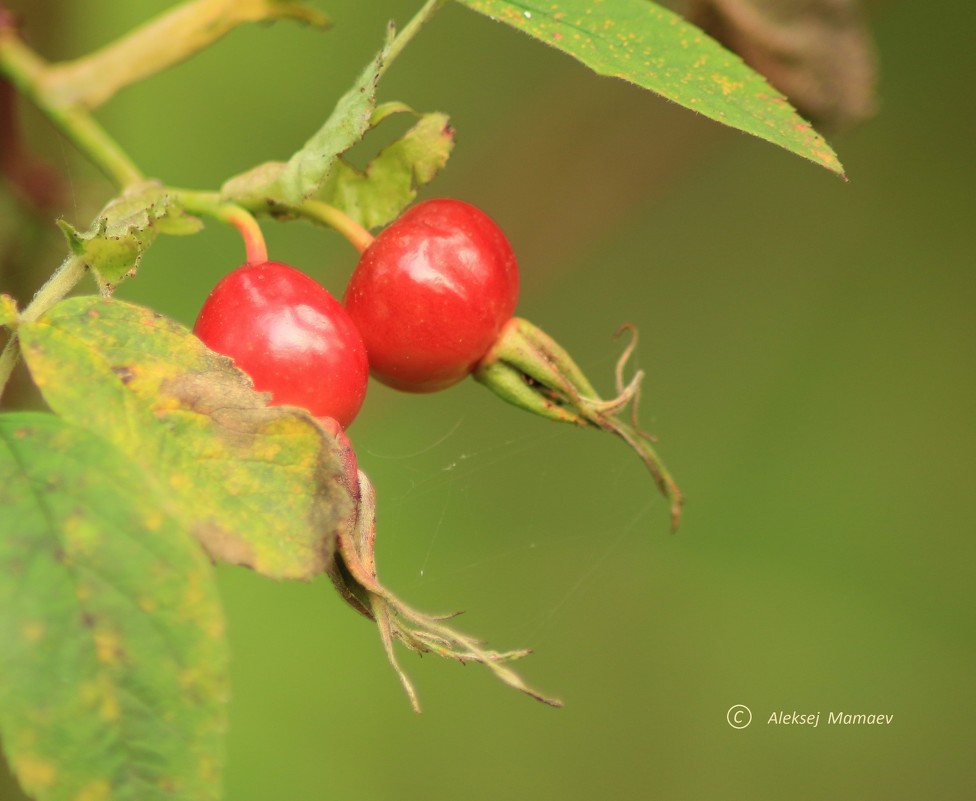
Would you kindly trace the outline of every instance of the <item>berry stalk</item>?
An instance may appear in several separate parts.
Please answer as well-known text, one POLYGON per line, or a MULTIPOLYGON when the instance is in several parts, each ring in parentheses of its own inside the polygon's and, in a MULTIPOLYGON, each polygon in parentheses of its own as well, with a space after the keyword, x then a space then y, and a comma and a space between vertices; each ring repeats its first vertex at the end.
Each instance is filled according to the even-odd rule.
POLYGON ((374 240, 373 235, 363 226, 350 216, 333 205, 314 199, 308 199, 291 211, 308 219, 332 228, 342 235, 359 253, 363 253, 374 240))
POLYGON ((261 229, 255 218, 244 209, 233 204, 223 204, 216 209, 215 217, 231 225, 236 228, 244 240, 246 256, 245 263, 249 265, 263 264, 268 261, 268 249, 261 229))
POLYGON ((239 232, 244 242, 246 264, 261 264, 269 260, 266 242, 259 224, 251 212, 237 204, 224 201, 220 193, 204 191, 183 189, 168 189, 188 213, 207 216, 232 226, 239 232))

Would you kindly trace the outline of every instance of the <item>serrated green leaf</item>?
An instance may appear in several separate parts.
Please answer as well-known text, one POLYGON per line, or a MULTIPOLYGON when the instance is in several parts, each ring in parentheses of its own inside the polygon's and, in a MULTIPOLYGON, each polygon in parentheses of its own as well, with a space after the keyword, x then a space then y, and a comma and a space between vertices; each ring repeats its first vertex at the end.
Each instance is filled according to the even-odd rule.
POLYGON ((336 526, 351 511, 351 501, 340 480, 344 470, 333 439, 305 410, 266 404, 267 396, 254 392, 249 379, 227 359, 212 353, 184 327, 147 309, 122 302, 80 296, 58 304, 36 322, 19 326, 23 356, 48 405, 58 414, 104 437, 150 473, 170 500, 173 513, 218 561, 246 565, 272 578, 309 578, 323 571, 333 559, 336 526))
POLYGON ((369 128, 372 114, 376 104, 376 89, 394 38, 394 30, 391 24, 387 31, 387 37, 381 50, 361 74, 355 84, 338 102, 334 110, 322 128, 297 152, 286 163, 278 180, 281 195, 287 204, 296 205, 316 192, 333 169, 337 157, 361 139, 369 128))
POLYGON ((17 321, 18 317, 18 310, 16 300, 8 295, 4 294, 0 294, 0 326, 7 326, 17 321))
POLYGON ((227 198, 247 206, 262 205, 269 203, 296 206, 306 199, 317 193, 336 165, 339 156, 360 140, 369 128, 376 103, 376 88, 393 40, 394 30, 390 25, 383 47, 361 74, 351 89, 341 97, 325 124, 286 163, 268 162, 231 179, 223 185, 222 192, 227 198))
MULTIPOLYGON (((419 117, 418 121, 399 138, 385 147, 361 172, 340 157, 336 158, 331 172, 317 189, 313 197, 337 207, 367 228, 382 226, 394 219, 417 198, 418 189, 430 182, 446 164, 453 149, 454 131, 446 114, 437 113, 419 114, 401 102, 389 102, 377 107, 371 117, 370 129, 397 114, 408 113, 419 117)), ((253 211, 279 213, 287 205, 275 186, 283 165, 276 162, 268 162, 232 179, 222 189, 225 199, 250 207, 253 211)))
POLYGON ((121 280, 134 274, 144 253, 158 234, 183 235, 196 233, 203 226, 200 220, 185 213, 178 201, 157 184, 151 183, 134 187, 109 202, 86 232, 80 232, 62 219, 59 223, 73 253, 83 259, 95 276, 103 293, 108 294, 121 280))
POLYGON ((824 140, 763 77, 745 65, 742 60, 676 14, 648 0, 456 0, 463 5, 513 27, 576 58, 597 73, 624 79, 724 124, 759 137, 843 175, 843 168, 834 152, 824 140))
MULTIPOLYGON (((445 165, 453 148, 454 132, 446 115, 438 113, 425 114, 401 137, 384 148, 368 165, 364 172, 359 171, 341 159, 316 197, 336 206, 368 228, 382 226, 394 219, 416 198, 418 188, 430 182, 445 165)), ((398 104, 387 104, 375 118, 386 119, 390 114, 410 110, 398 104)))
POLYGON ((220 795, 228 679, 223 617, 211 568, 203 551, 166 512, 140 469, 105 441, 47 414, 21 413, 0 416, 0 646, 0 728, 8 761, 27 793, 41 801, 191 799, 217 799, 220 795))

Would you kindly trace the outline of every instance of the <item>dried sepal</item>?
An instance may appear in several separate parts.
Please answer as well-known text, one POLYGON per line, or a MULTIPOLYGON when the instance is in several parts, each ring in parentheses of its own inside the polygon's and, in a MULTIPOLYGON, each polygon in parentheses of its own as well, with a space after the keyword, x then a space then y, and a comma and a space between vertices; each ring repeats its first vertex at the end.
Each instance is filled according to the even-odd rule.
POLYGON ((507 685, 551 706, 562 706, 561 702, 542 694, 525 683, 519 675, 505 664, 530 654, 529 650, 496 651, 484 647, 481 641, 456 630, 445 623, 460 613, 437 616, 420 612, 402 601, 378 580, 375 559, 376 529, 376 501, 374 489, 367 475, 358 469, 356 457, 344 433, 333 425, 332 430, 342 451, 346 467, 344 482, 356 501, 356 509, 339 528, 336 556, 328 572, 341 597, 358 612, 376 622, 385 652, 415 711, 420 712, 419 696, 397 658, 393 641, 397 641, 418 654, 430 653, 464 663, 473 662, 482 664, 507 685))
POLYGON ((638 411, 644 372, 639 370, 627 381, 624 376, 626 365, 637 346, 636 328, 626 324, 616 334, 628 331, 632 336, 615 366, 616 397, 602 399, 573 359, 554 339, 533 324, 521 318, 513 318, 504 328, 495 344, 475 369, 474 377, 506 401, 548 419, 596 428, 619 436, 636 452, 652 475, 659 490, 670 502, 672 530, 678 527, 684 496, 653 447, 655 438, 641 428, 638 422, 638 411), (629 420, 621 419, 626 412, 629 420))

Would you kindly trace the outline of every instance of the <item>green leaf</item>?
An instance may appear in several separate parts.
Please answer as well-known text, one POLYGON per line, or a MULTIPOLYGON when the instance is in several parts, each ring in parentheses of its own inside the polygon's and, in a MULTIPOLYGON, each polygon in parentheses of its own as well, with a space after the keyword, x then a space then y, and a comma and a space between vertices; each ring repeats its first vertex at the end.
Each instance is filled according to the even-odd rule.
MULTIPOLYGON (((315 189, 313 198, 337 207, 366 228, 382 226, 394 219, 415 200, 420 188, 430 182, 446 164, 453 149, 454 133, 446 114, 438 113, 418 114, 403 103, 391 102, 377 107, 371 117, 370 130, 395 115, 406 113, 419 118, 401 137, 384 147, 370 162, 364 171, 357 170, 340 155, 335 158, 330 172, 315 189)), ((279 162, 267 162, 233 179, 222 188, 223 199, 249 207, 252 211, 287 216, 296 213, 289 205, 278 183, 284 165, 279 162)))
POLYGON ((277 182, 284 168, 284 162, 270 161, 260 164, 227 180, 221 188, 221 194, 225 200, 247 207, 253 211, 264 210, 266 206, 284 204, 284 199, 278 195, 277 182))
POLYGON ((191 799, 217 799, 220 794, 228 679, 223 617, 211 568, 203 551, 164 510, 140 469, 100 438, 43 413, 0 415, 0 651, 0 728, 8 761, 27 793, 41 801, 191 799))
POLYGON ((125 278, 134 275, 143 255, 158 234, 183 235, 196 233, 203 226, 200 220, 185 213, 179 203, 158 184, 148 183, 133 188, 110 201, 98 216, 87 232, 82 233, 63 220, 58 220, 73 253, 83 259, 94 274, 103 293, 110 294, 116 284, 125 278))
POLYGON ((376 89, 394 38, 394 30, 391 24, 387 30, 387 35, 382 49, 362 73, 354 85, 338 102, 334 110, 324 125, 286 164, 279 179, 282 195, 287 203, 294 206, 315 193, 332 170, 338 155, 344 152, 361 139, 369 128, 372 114, 376 104, 376 89))
POLYGON ((599 74, 622 78, 713 119, 768 141, 843 175, 843 168, 833 150, 813 128, 797 114, 784 97, 736 56, 674 13, 646 0, 459 0, 463 5, 511 26, 578 59, 599 74))
MULTIPOLYGON (((424 115, 401 137, 387 146, 360 172, 341 159, 316 197, 341 209, 367 228, 382 226, 394 219, 416 198, 418 188, 430 182, 445 165, 453 148, 454 131, 446 114, 430 113, 424 115)), ((374 114, 373 126, 395 113, 413 112, 400 104, 386 104, 374 114)))
POLYGON ((383 48, 361 74, 353 86, 338 102, 324 125, 285 163, 267 163, 229 180, 221 190, 230 199, 246 205, 261 204, 272 201, 288 206, 296 206, 317 192, 332 171, 340 155, 360 140, 369 128, 376 103, 376 89, 394 38, 394 28, 390 25, 383 48))
POLYGON ((253 391, 250 380, 225 358, 210 351, 184 327, 149 310, 126 303, 90 297, 76 297, 60 303, 34 323, 22 323, 19 332, 23 356, 46 401, 56 413, 104 437, 154 477, 182 525, 202 542, 216 560, 248 566, 273 578, 309 578, 325 570, 333 558, 336 526, 351 511, 352 501, 340 482, 343 469, 334 438, 302 409, 266 405, 267 396, 253 391))

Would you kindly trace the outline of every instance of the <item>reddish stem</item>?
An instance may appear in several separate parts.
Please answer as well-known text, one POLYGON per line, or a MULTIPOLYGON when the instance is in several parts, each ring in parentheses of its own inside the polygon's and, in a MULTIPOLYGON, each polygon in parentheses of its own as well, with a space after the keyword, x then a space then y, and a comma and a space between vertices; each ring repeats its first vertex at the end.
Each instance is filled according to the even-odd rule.
POLYGON ((255 219, 249 212, 237 206, 227 206, 222 209, 223 218, 239 231, 244 241, 246 254, 246 264, 253 265, 266 263, 269 257, 266 243, 260 227, 255 219))

